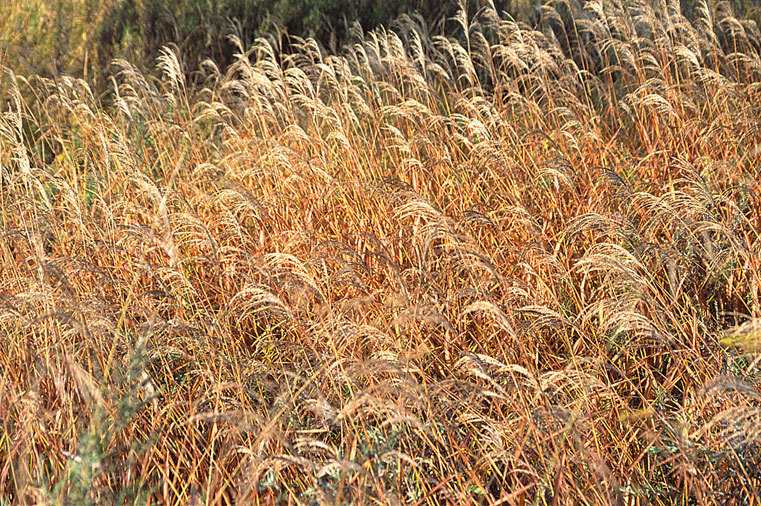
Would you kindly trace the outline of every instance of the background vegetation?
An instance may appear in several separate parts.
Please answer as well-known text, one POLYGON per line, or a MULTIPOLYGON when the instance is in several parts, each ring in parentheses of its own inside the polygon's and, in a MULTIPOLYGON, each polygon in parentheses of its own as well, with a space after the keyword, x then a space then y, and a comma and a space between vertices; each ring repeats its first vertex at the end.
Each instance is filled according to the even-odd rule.
POLYGON ((94 80, 100 88, 106 85, 111 59, 121 56, 136 65, 143 71, 153 71, 156 59, 165 45, 175 44, 188 72, 193 73, 204 59, 213 59, 222 69, 232 62, 235 47, 226 37, 235 33, 247 45, 260 36, 270 33, 292 34, 304 37, 314 37, 333 50, 348 39, 348 28, 356 21, 366 30, 389 23, 404 13, 424 12, 426 19, 436 20, 454 13, 458 5, 452 0, 433 2, 426 0, 367 0, 348 2, 341 0, 221 0, 217 1, 199 0, 13 0, 9 5, 6 19, 0 20, 0 54, 5 56, 7 64, 22 72, 44 75, 73 74, 94 80))
POLYGON ((147 15, 156 3, 14 1, 2 21, 0 165, 0 502, 65 504, 246 503, 758 504, 761 500, 761 200, 761 33, 752 6, 738 2, 551 1, 510 7, 512 16, 490 4, 459 5, 445 18, 403 14, 378 31, 308 16, 313 4, 328 12, 333 3, 298 4, 300 24, 264 37, 266 18, 227 22, 233 3, 218 2, 192 11, 169 1, 164 18, 147 15))
MULTIPOLYGON (((452 17, 462 8, 471 17, 484 6, 492 6, 495 11, 531 25, 550 22, 540 0, 500 0, 493 2, 474 0, 461 5, 455 0, 367 0, 355 1, 333 0, 10 0, 0 20, 0 60, 21 74, 38 74, 43 76, 74 75, 84 78, 98 92, 107 91, 112 70, 109 63, 115 58, 124 58, 144 73, 155 74, 155 61, 164 45, 173 44, 187 76, 193 81, 203 60, 210 59, 223 69, 233 62, 235 48, 228 38, 232 33, 248 48, 259 36, 274 35, 278 52, 292 43, 290 36, 311 37, 333 53, 339 53, 342 45, 359 42, 350 29, 356 21, 366 31, 383 25, 393 29, 393 22, 402 14, 417 15, 425 31, 453 33, 458 28, 452 17)), ((725 2, 739 18, 761 21, 761 7, 746 0, 730 0, 725 2)), ((679 7, 687 20, 695 21, 700 0, 682 0, 679 7)), ((583 1, 569 0, 555 3, 560 13, 582 12, 583 1)))

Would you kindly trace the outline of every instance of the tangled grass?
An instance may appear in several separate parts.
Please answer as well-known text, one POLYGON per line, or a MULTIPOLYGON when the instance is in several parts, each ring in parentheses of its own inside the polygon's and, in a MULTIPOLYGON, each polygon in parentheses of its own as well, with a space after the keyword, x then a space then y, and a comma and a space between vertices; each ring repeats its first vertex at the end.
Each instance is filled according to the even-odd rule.
POLYGON ((735 18, 729 3, 700 2, 693 23, 683 17, 676 2, 595 0, 582 9, 564 1, 546 2, 535 30, 485 7, 471 20, 462 9, 456 33, 432 36, 420 18, 401 17, 389 30, 355 34, 340 56, 327 54, 312 40, 297 40, 291 54, 281 54, 272 39, 244 48, 224 73, 208 61, 202 90, 186 85, 181 62, 169 48, 158 61, 165 78, 155 82, 120 60, 107 105, 78 78, 22 78, 5 68, 0 148, 0 499, 15 503, 222 503, 759 504, 761 500, 761 330, 761 208, 758 196, 761 155, 761 35, 755 22, 735 18))

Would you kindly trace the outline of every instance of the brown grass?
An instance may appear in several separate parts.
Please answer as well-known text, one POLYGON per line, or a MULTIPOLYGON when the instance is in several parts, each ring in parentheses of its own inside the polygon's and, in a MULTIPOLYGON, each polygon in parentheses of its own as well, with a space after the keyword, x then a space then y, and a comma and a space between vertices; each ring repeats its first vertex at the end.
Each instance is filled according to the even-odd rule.
POLYGON ((761 209, 758 197, 761 156, 761 36, 754 22, 734 18, 729 3, 701 3, 694 24, 683 18, 674 3, 595 2, 571 19, 562 2, 546 3, 537 30, 485 9, 472 19, 459 15, 460 32, 432 37, 417 19, 401 18, 392 30, 357 35, 341 56, 326 54, 312 39, 296 42, 293 54, 281 55, 272 41, 261 39, 222 74, 209 63, 206 89, 186 87, 181 64, 169 48, 158 61, 165 79, 155 82, 120 60, 110 105, 102 105, 83 81, 2 75, 8 93, 0 127, 0 498, 7 503, 219 503, 760 504, 761 372, 758 359, 761 282, 761 209))

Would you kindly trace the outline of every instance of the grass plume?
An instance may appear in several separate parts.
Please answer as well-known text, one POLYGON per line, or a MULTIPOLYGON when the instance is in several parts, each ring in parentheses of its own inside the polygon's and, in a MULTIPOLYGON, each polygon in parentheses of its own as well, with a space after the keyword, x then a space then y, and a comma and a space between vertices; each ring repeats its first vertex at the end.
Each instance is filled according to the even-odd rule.
POLYGON ((233 36, 238 52, 226 70, 207 61, 199 87, 187 83, 179 53, 167 46, 156 63, 164 79, 148 78, 125 60, 114 61, 109 102, 97 98, 84 79, 17 75, 4 68, 0 154, 0 498, 17 503, 257 503, 756 504, 761 501, 758 322, 761 317, 761 208, 759 203, 761 34, 752 19, 735 16, 730 2, 699 2, 693 21, 684 18, 677 2, 543 2, 533 26, 498 13, 488 4, 469 17, 466 8, 439 34, 415 17, 402 16, 391 27, 366 33, 354 26, 351 42, 332 54, 311 39, 292 38, 288 54, 280 52, 280 40, 260 38, 249 48, 233 36))

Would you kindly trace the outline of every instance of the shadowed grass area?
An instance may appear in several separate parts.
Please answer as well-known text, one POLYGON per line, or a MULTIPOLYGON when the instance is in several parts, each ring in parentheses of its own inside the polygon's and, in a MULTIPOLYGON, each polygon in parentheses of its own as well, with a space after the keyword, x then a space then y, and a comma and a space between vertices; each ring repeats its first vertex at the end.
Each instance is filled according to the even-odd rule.
MULTIPOLYGON (((99 94, 110 88, 111 60, 124 57, 146 75, 155 76, 154 64, 164 45, 170 45, 184 62, 183 73, 195 86, 198 82, 200 68, 208 58, 223 69, 233 62, 234 46, 227 38, 233 33, 246 43, 266 34, 278 34, 287 48, 291 44, 287 34, 314 37, 327 47, 336 48, 348 41, 352 24, 357 23, 368 30, 390 22, 405 12, 423 20, 422 11, 428 20, 443 23, 458 7, 456 0, 437 2, 426 0, 214 0, 5 0, 0 21, 0 62, 22 75, 38 74, 47 77, 70 75, 81 77, 99 94)), ((467 7, 471 13, 477 11, 481 1, 475 0, 467 7)))
POLYGON ((189 85, 178 53, 165 47, 157 63, 162 80, 150 79, 125 60, 115 60, 110 102, 102 102, 83 79, 33 77, 5 68, 0 141, 0 497, 9 503, 104 504, 328 503, 333 504, 759 504, 761 427, 759 336, 761 276, 759 173, 761 166, 761 34, 752 19, 735 17, 732 3, 699 3, 690 23, 676 3, 597 1, 580 8, 548 1, 533 28, 488 8, 456 15, 451 33, 433 34, 416 18, 401 16, 389 30, 351 33, 353 43, 332 55, 311 39, 292 38, 292 53, 281 54, 276 40, 259 38, 251 48, 232 38, 238 53, 229 69, 205 64, 199 86, 189 85))

